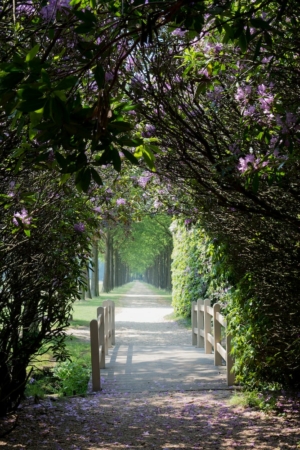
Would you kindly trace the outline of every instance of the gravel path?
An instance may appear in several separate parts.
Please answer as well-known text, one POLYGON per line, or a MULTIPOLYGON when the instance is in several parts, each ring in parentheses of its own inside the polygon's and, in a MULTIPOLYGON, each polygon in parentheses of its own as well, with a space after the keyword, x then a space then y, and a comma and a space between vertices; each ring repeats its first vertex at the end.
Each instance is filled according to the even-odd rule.
POLYGON ((156 295, 144 284, 137 281, 127 294, 122 298, 122 308, 116 308, 116 343, 122 345, 135 344, 141 346, 149 345, 153 346, 162 345, 167 346, 172 345, 191 346, 191 332, 185 328, 179 326, 177 322, 165 318, 172 313, 173 309, 163 296, 156 295))
MULTIPOLYGON (((231 406, 229 402, 232 392, 225 390, 182 391, 180 387, 175 393, 167 390, 160 392, 123 392, 103 391, 83 398, 79 397, 55 400, 46 399, 38 404, 24 403, 18 413, 18 424, 14 431, 5 438, 0 440, 0 450, 123 450, 127 449, 166 450, 176 449, 197 450, 232 450, 236 448, 243 450, 295 450, 300 448, 299 412, 297 405, 282 401, 281 416, 273 414, 268 415, 254 410, 231 406)), ((165 316, 170 313, 170 306, 160 297, 155 297, 142 283, 136 283, 135 287, 124 297, 123 308, 117 310, 117 340, 121 347, 131 347, 138 341, 145 349, 146 353, 152 344, 157 347, 177 345, 190 346, 190 332, 178 326, 175 322, 166 320, 165 316)), ((16 419, 12 416, 1 422, 0 426, 7 426, 16 419)))

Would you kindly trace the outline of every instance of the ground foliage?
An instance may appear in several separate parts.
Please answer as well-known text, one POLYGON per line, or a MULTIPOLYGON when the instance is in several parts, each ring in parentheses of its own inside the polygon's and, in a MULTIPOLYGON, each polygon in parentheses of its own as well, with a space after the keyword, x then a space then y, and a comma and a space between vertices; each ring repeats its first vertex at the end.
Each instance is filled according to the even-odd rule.
POLYGON ((35 177, 29 172, 24 172, 13 180, 5 179, 1 184, 1 201, 7 205, 2 209, 0 232, 1 237, 0 252, 1 259, 0 318, 0 415, 16 409, 23 395, 26 382, 30 377, 30 371, 25 370, 29 364, 34 365, 35 358, 51 349, 56 360, 64 359, 68 356, 64 342, 65 336, 64 329, 68 326, 72 305, 85 282, 84 275, 90 251, 90 239, 97 229, 98 223, 84 197, 78 195, 72 186, 65 185, 63 190, 55 181, 49 181, 48 174, 39 173, 39 177, 35 177))
POLYGON ((172 256, 172 304, 176 313, 185 317, 190 317, 191 313, 191 303, 200 299, 209 299, 212 305, 217 302, 221 303, 223 312, 227 310, 231 287, 230 284, 230 272, 228 267, 223 262, 224 258, 225 246, 220 245, 215 239, 210 239, 199 222, 198 226, 191 224, 189 219, 182 220, 173 221, 171 227, 174 243, 174 248, 172 256))

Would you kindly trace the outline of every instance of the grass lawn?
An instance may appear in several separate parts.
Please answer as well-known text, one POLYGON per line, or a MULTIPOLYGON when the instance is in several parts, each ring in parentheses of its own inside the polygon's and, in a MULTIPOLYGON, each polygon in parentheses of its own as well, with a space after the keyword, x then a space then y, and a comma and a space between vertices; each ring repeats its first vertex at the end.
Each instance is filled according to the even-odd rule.
POLYGON ((102 306, 103 301, 107 300, 111 300, 115 302, 115 306, 118 307, 122 306, 121 301, 121 296, 126 293, 131 289, 135 282, 131 282, 124 285, 115 289, 109 293, 101 293, 100 297, 95 297, 91 299, 81 300, 75 302, 73 306, 73 319, 70 323, 71 327, 75 328, 78 327, 89 327, 90 322, 92 319, 96 319, 96 313, 97 307, 102 306))

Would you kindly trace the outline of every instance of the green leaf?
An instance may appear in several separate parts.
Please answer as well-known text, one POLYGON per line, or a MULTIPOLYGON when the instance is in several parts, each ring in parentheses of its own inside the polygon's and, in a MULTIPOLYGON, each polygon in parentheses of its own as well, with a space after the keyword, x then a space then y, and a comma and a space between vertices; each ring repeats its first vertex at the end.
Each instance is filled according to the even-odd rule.
POLYGON ((91 23, 95 23, 97 20, 95 16, 90 10, 86 9, 85 11, 74 11, 74 15, 79 19, 84 22, 91 24, 91 23))
POLYGON ((5 74, 0 76, 0 90, 13 89, 14 89, 19 82, 23 79, 24 75, 24 73, 22 72, 13 72, 11 73, 5 74))
POLYGON ((155 162, 155 157, 151 149, 151 146, 146 144, 144 145, 139 146, 134 154, 135 157, 138 158, 142 156, 149 168, 153 171, 155 171, 154 160, 155 162))
POLYGON ((72 135, 79 137, 88 139, 91 138, 91 133, 88 129, 83 126, 74 122, 66 124, 65 122, 63 125, 63 129, 65 129, 68 133, 69 135, 74 136, 72 135))
POLYGON ((142 139, 131 139, 126 136, 123 136, 117 140, 118 144, 119 144, 122 146, 132 147, 136 147, 140 145, 142 145, 143 141, 142 139))
POLYGON ((28 62, 32 61, 37 54, 40 48, 40 45, 36 44, 38 45, 36 45, 28 52, 26 56, 25 61, 28 62))
POLYGON ((262 18, 252 18, 254 19, 250 19, 250 23, 253 27, 258 29, 265 30, 270 29, 270 27, 269 23, 265 22, 262 18))
POLYGON ((103 182, 100 176, 97 171, 93 168, 91 168, 91 172, 93 180, 99 185, 103 185, 103 182))
POLYGON ((23 100, 28 100, 41 98, 43 95, 43 93, 37 89, 36 89, 29 87, 26 87, 19 89, 17 93, 18 97, 23 100))
POLYGON ((260 37, 257 42, 254 53, 253 57, 253 61, 255 61, 258 57, 259 56, 262 42, 262 37, 260 37))
POLYGON ((89 168, 84 168, 77 172, 75 180, 76 186, 79 191, 87 192, 89 188, 91 180, 91 169, 89 168))
POLYGON ((30 237, 31 233, 29 229, 24 229, 24 232, 27 237, 30 237))
POLYGON ((113 131, 117 131, 117 135, 120 131, 121 132, 129 131, 133 129, 133 125, 131 123, 123 121, 114 121, 109 123, 108 129, 113 131))
POLYGON ((60 185, 62 185, 66 183, 69 179, 71 176, 71 174, 69 173, 66 173, 62 174, 62 175, 60 179, 60 185))
POLYGON ((62 154, 57 151, 56 150, 55 155, 56 159, 60 167, 63 169, 67 167, 67 162, 64 156, 62 154))
POLYGON ((64 104, 58 97, 55 97, 51 99, 50 107, 51 111, 51 117, 54 122, 59 125, 61 125, 67 117, 67 111, 64 104))
POLYGON ((46 100, 45 98, 35 98, 37 99, 32 99, 23 101, 17 106, 17 110, 27 113, 30 112, 37 111, 43 108, 45 104, 46 100))
POLYGON ((247 50, 248 44, 246 36, 243 31, 239 36, 239 45, 242 52, 245 53, 247 50))
POLYGON ((264 39, 266 44, 270 47, 272 47, 273 43, 271 35, 267 32, 265 30, 264 35, 264 39))
POLYGON ((90 23, 84 23, 75 28, 75 33, 80 34, 87 34, 93 31, 94 31, 94 29, 91 25, 90 23))
POLYGON ((75 76, 68 76, 62 80, 56 85, 54 89, 57 90, 65 90, 74 87, 78 80, 79 79, 75 76))
POLYGON ((49 74, 47 73, 45 69, 42 69, 41 72, 41 76, 43 83, 44 83, 50 87, 51 86, 51 82, 49 74))
POLYGON ((127 150, 122 148, 122 153, 123 151, 124 155, 132 164, 136 165, 140 164, 139 163, 136 157, 131 153, 127 150))
POLYGON ((114 169, 118 172, 120 172, 121 168, 121 163, 122 165, 121 159, 119 153, 119 151, 115 149, 113 149, 112 152, 112 162, 114 169))
POLYGON ((98 63, 94 70, 93 71, 95 79, 99 89, 103 89, 105 82, 105 72, 102 66, 98 63))

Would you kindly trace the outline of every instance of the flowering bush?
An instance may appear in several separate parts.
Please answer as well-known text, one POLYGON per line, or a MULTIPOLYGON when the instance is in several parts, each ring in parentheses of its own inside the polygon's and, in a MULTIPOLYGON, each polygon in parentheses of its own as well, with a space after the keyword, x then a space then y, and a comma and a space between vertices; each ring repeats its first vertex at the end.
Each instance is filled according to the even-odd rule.
POLYGON ((30 373, 27 369, 28 365, 33 364, 36 357, 51 349, 57 360, 64 359, 68 356, 64 345, 65 335, 64 330, 68 326, 73 301, 80 296, 79 290, 85 285, 84 270, 88 262, 90 250, 91 237, 95 235, 98 222, 95 218, 84 197, 80 197, 71 186, 62 189, 55 180, 49 180, 47 174, 41 172, 36 176, 26 170, 14 179, 14 196, 9 196, 10 183, 11 178, 0 179, 1 193, 0 201, 2 208, 0 223, 0 256, 1 260, 0 275, 1 282, 0 291, 0 416, 17 408, 25 389, 26 380, 30 379, 30 373), (79 227, 74 233, 74 222, 79 227))

